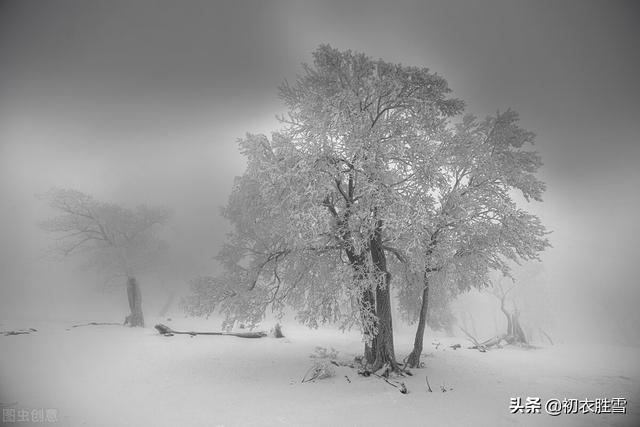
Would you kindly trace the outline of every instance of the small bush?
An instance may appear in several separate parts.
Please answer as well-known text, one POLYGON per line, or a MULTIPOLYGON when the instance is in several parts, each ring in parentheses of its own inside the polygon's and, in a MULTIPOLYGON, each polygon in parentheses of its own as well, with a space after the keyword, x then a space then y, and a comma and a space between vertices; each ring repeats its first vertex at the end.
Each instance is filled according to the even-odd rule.
POLYGON ((335 376, 335 370, 334 365, 330 362, 326 360, 316 360, 311 367, 304 376, 302 380, 303 383, 317 380, 329 378, 335 376))

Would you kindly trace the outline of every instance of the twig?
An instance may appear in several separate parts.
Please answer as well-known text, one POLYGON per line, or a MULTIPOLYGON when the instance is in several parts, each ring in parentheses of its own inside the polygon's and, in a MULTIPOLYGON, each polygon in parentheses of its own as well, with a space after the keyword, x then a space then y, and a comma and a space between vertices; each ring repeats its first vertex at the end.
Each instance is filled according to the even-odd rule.
POLYGON ((539 329, 544 336, 548 339, 550 344, 553 345, 554 345, 553 341, 552 340, 548 334, 541 328, 539 328, 539 329))
POLYGON ((371 372, 373 375, 384 380, 385 382, 394 387, 399 389, 400 393, 404 394, 408 394, 408 390, 403 382, 398 382, 397 381, 398 385, 392 383, 387 377, 389 373, 390 367, 388 364, 384 364, 386 365, 377 372, 383 372, 382 375, 381 375, 376 372, 371 372))
POLYGON ((317 377, 317 373, 316 371, 316 375, 312 376, 311 378, 307 379, 307 374, 308 376, 310 372, 316 368, 316 366, 311 366, 305 373, 301 381, 301 383, 309 382, 315 380, 317 377))
POLYGON ((428 392, 432 392, 432 390, 428 381, 428 376, 425 376, 426 381, 427 385, 428 392))

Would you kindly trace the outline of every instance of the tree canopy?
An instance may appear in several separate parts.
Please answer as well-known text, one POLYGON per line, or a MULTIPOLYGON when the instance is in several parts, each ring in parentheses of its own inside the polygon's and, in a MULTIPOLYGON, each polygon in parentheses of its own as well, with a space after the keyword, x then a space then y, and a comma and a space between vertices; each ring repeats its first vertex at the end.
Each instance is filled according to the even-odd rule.
POLYGON ((463 111, 464 102, 451 97, 446 80, 426 69, 374 60, 364 54, 337 50, 323 44, 313 53, 313 65, 303 65, 303 72, 294 83, 284 82, 279 93, 289 112, 281 118, 282 128, 270 136, 248 135, 238 143, 247 160, 247 171, 237 179, 224 215, 235 226, 218 258, 225 270, 219 278, 201 278, 194 282, 194 294, 186 303, 194 312, 203 313, 219 308, 234 320, 257 320, 269 305, 280 311, 286 304, 297 309, 298 318, 312 327, 323 321, 340 322, 343 326, 360 325, 366 340, 365 354, 372 365, 395 364, 390 307, 392 272, 397 272, 406 289, 422 291, 425 282, 408 278, 426 278, 435 272, 452 271, 464 286, 481 286, 489 269, 508 271, 508 260, 533 259, 547 244, 540 220, 515 206, 510 190, 519 190, 526 199, 540 200, 544 185, 534 177, 541 163, 538 154, 520 148, 533 141, 533 135, 517 126, 517 115, 510 110, 482 121, 467 115, 457 124, 452 119, 463 111))
POLYGON ((85 257, 88 262, 114 275, 131 275, 149 265, 162 247, 162 242, 158 237, 159 228, 167 223, 169 216, 168 209, 141 205, 133 209, 126 208, 116 204, 98 201, 92 196, 73 189, 54 188, 40 196, 58 215, 40 223, 41 228, 51 234, 54 241, 52 254, 65 257, 75 255, 85 257))

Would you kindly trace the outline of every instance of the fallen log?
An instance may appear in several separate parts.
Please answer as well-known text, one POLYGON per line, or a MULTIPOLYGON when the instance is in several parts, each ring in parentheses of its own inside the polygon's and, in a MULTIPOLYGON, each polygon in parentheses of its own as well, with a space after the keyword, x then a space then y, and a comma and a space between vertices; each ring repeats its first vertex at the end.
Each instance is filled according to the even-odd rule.
POLYGON ((108 322, 91 322, 84 324, 80 324, 72 325, 71 328, 74 328, 88 326, 93 326, 110 325, 114 325, 118 326, 122 325, 120 323, 108 322))
POLYGON ((486 348, 494 346, 499 346, 501 342, 507 338, 506 335, 500 335, 495 337, 487 339, 487 340, 480 344, 486 348))
POLYGON ((243 338, 259 338, 266 337, 267 333, 263 331, 255 332, 244 332, 240 333, 226 332, 211 332, 177 331, 165 325, 161 324, 157 324, 155 327, 161 335, 168 336, 172 336, 176 334, 183 334, 192 336, 199 335, 212 335, 229 336, 233 336, 243 338))
POLYGON ((511 345, 513 337, 506 334, 496 336, 488 339, 480 343, 476 338, 463 328, 460 328, 467 336, 474 345, 467 348, 472 349, 476 349, 481 352, 485 352, 492 347, 496 347, 501 348, 500 344, 504 341, 511 345))
POLYGON ((26 329, 7 331, 2 331, 3 335, 6 336, 29 334, 33 332, 37 332, 38 331, 34 328, 28 328, 30 329, 26 329))
POLYGON ((474 346, 468 348, 472 349, 476 349, 480 351, 481 352, 486 352, 487 350, 486 346, 485 346, 477 341, 478 340, 463 328, 461 327, 459 328, 466 334, 468 338, 474 345, 474 346))

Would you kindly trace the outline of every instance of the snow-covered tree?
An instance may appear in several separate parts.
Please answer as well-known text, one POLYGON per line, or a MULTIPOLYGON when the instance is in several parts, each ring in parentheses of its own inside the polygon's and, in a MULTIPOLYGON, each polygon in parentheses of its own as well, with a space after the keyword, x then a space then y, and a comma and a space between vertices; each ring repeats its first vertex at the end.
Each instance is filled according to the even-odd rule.
POLYGON ((130 313, 125 322, 133 326, 144 326, 140 288, 136 276, 142 270, 150 265, 161 252, 162 243, 158 237, 159 228, 167 222, 169 215, 165 208, 152 208, 142 205, 134 209, 128 209, 116 204, 101 202, 89 195, 75 190, 55 188, 41 196, 58 215, 39 224, 43 229, 51 234, 54 241, 53 253, 63 257, 78 255, 84 257, 87 263, 112 276, 127 277, 126 287, 130 313))
POLYGON ((392 279, 388 256, 401 260, 412 244, 422 244, 419 240, 405 238, 408 230, 430 223, 433 199, 425 197, 421 206, 415 206, 415 193, 432 187, 438 178, 440 157, 435 155, 446 133, 447 118, 462 111, 462 101, 447 98, 450 91, 445 80, 423 68, 409 67, 372 59, 363 54, 337 50, 323 44, 313 53, 313 65, 306 65, 295 83, 281 85, 280 95, 288 108, 288 114, 280 119, 284 128, 271 136, 249 135, 239 143, 247 159, 247 171, 237 180, 225 215, 236 227, 218 258, 225 267, 225 273, 219 278, 196 282, 194 297, 186 303, 191 307, 220 307, 238 318, 260 316, 268 305, 279 307, 287 303, 298 309, 298 316, 306 323, 313 326, 322 321, 341 321, 345 326, 357 322, 365 334, 365 358, 375 369, 387 363, 396 368, 390 303, 392 279))
MULTIPOLYGON (((453 286, 448 295, 454 295, 471 287, 483 287, 490 283, 489 272, 496 271, 509 276, 511 263, 539 259, 539 253, 549 246, 546 230, 537 217, 520 208, 514 199, 519 192, 525 201, 540 201, 545 186, 536 176, 542 160, 536 152, 527 150, 526 146, 533 143, 534 135, 518 126, 518 116, 513 110, 509 110, 481 121, 469 115, 451 129, 440 145, 439 178, 425 194, 434 198, 430 223, 420 230, 413 229, 416 236, 420 236, 424 243, 413 259, 414 266, 422 266, 422 296, 415 300, 415 290, 403 292, 403 305, 408 309, 419 307, 418 324, 413 350, 407 360, 408 366, 418 366, 428 309, 431 282, 437 280, 453 286)), ((424 194, 418 193, 415 197, 424 198, 424 194)))

